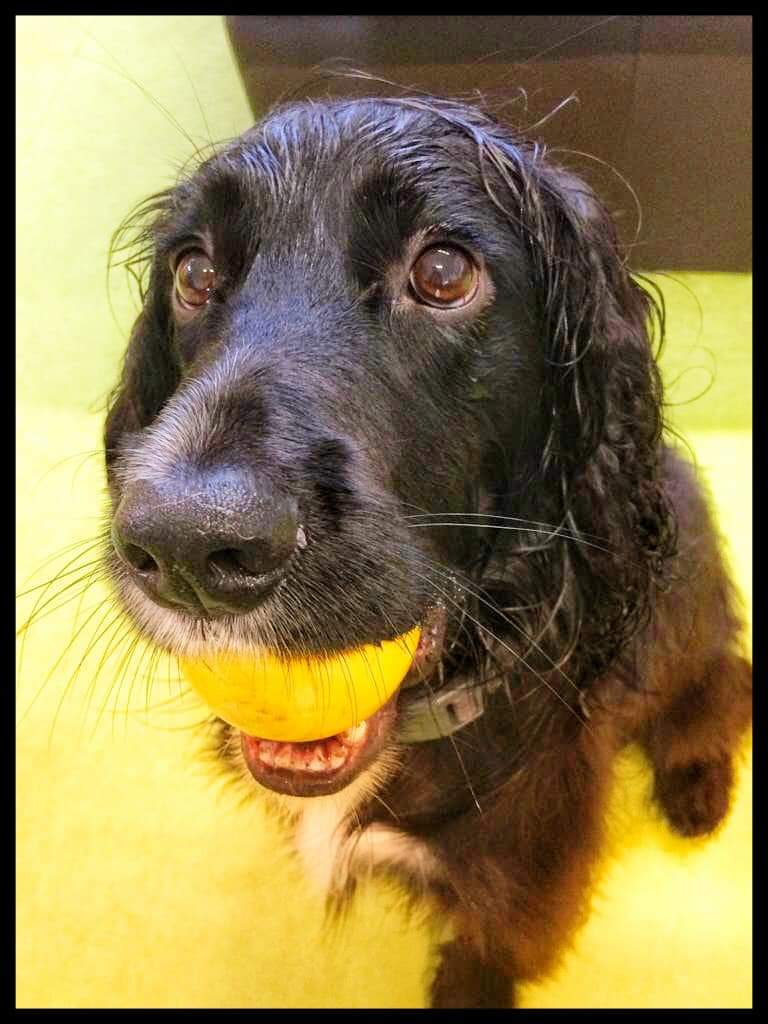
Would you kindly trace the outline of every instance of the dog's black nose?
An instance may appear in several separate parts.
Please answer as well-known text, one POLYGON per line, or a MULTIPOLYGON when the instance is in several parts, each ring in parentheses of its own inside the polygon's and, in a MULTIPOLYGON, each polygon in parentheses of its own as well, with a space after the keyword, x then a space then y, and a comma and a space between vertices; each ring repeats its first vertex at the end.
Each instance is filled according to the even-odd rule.
POLYGON ((180 472, 159 482, 139 481, 126 486, 113 520, 112 537, 115 549, 134 579, 149 596, 160 603, 212 615, 243 612, 254 608, 283 577, 292 554, 305 544, 295 502, 249 472, 231 468, 180 472))

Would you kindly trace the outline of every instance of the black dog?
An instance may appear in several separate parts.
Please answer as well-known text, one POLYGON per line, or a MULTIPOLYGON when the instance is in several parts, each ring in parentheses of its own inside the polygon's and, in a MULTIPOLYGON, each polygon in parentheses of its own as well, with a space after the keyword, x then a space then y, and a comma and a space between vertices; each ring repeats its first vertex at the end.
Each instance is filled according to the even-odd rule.
POLYGON ((456 939, 443 946, 430 997, 434 1006, 513 1006, 515 980, 545 973, 584 913, 614 755, 631 737, 643 743, 655 768, 655 794, 675 829, 690 836, 714 829, 728 810, 733 754, 751 716, 751 667, 740 651, 741 622, 713 526, 692 469, 663 443, 660 381, 650 337, 662 325, 658 304, 630 276, 607 213, 585 186, 482 112, 448 101, 400 98, 296 104, 282 108, 141 209, 139 254, 150 255, 148 284, 105 429, 114 541, 107 558, 120 600, 143 633, 175 653, 267 647, 283 652, 336 652, 395 637, 422 623, 423 639, 400 692, 360 728, 313 744, 266 743, 222 726, 222 752, 289 806, 303 857, 336 897, 350 893, 356 871, 374 864, 397 872, 414 891, 429 893, 454 920, 456 939))

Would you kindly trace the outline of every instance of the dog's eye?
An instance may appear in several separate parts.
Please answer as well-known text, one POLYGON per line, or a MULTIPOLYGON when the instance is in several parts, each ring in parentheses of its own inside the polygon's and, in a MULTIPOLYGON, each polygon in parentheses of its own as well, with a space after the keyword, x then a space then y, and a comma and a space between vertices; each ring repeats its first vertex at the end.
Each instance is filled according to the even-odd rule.
POLYGON ((174 278, 175 289, 177 298, 182 306, 186 308, 196 308, 202 306, 209 300, 211 291, 215 284, 216 274, 214 266, 207 254, 200 250, 189 250, 181 254, 177 261, 174 278))
POLYGON ((459 248, 445 245, 431 247, 422 252, 413 265, 410 275, 410 284, 417 298, 422 302, 433 307, 444 308, 463 306, 473 298, 477 289, 479 277, 477 267, 469 255, 459 248))

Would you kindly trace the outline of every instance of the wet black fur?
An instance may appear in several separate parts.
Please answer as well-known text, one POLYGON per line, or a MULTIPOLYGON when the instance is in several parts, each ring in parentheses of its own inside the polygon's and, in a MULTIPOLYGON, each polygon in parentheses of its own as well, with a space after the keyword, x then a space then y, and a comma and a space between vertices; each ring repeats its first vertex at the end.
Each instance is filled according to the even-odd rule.
MULTIPOLYGON (((595 849, 611 756, 631 734, 645 741, 660 774, 673 743, 659 740, 659 716, 718 664, 733 684, 716 704, 720 739, 692 740, 678 761, 728 758, 748 719, 748 667, 736 652, 740 622, 706 506, 690 471, 663 443, 662 390, 652 344, 664 325, 660 307, 629 272, 608 214, 586 186, 487 114, 457 103, 403 98, 297 104, 282 108, 208 160, 176 187, 148 202, 118 240, 117 250, 139 225, 138 252, 148 256, 144 303, 111 404, 105 438, 113 503, 130 468, 125 454, 167 434, 171 417, 192 418, 201 396, 219 410, 215 427, 195 455, 198 460, 252 465, 297 498, 309 542, 283 587, 256 613, 223 624, 177 615, 176 650, 191 636, 218 643, 231 631, 257 644, 269 633, 285 649, 338 649, 403 633, 437 600, 447 605, 450 623, 444 675, 506 680, 484 720, 455 738, 410 749, 385 793, 390 819, 378 803, 361 809, 361 820, 386 820, 422 837, 445 867, 434 887, 459 922, 460 944, 445 951, 445 962, 476 963, 458 995, 450 987, 463 971, 443 967, 433 990, 434 1005, 482 1005, 486 981, 498 1003, 500 984, 544 971, 578 918, 595 849), (409 252, 418 238, 461 245, 484 260, 495 294, 479 313, 445 320, 413 301, 408 289, 409 252), (173 319, 170 256, 196 238, 205 238, 218 270, 217 293, 205 311, 187 325, 173 319)), ((132 607, 118 564, 111 561, 117 584, 143 631, 160 641, 151 610, 132 607)))

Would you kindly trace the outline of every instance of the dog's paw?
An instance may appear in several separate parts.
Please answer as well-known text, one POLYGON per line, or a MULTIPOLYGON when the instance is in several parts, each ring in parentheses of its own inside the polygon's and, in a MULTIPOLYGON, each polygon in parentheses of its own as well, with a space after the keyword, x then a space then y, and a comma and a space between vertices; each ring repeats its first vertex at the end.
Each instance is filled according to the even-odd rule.
POLYGON ((673 829, 683 836, 692 837, 710 833, 722 822, 728 812, 733 781, 732 761, 728 758, 714 761, 695 761, 680 767, 656 773, 654 796, 664 811, 673 829))
POLYGON ((464 944, 459 941, 453 941, 440 946, 440 960, 431 986, 430 997, 430 1008, 512 1008, 514 1004, 514 992, 511 979, 503 972, 479 958, 464 944))

